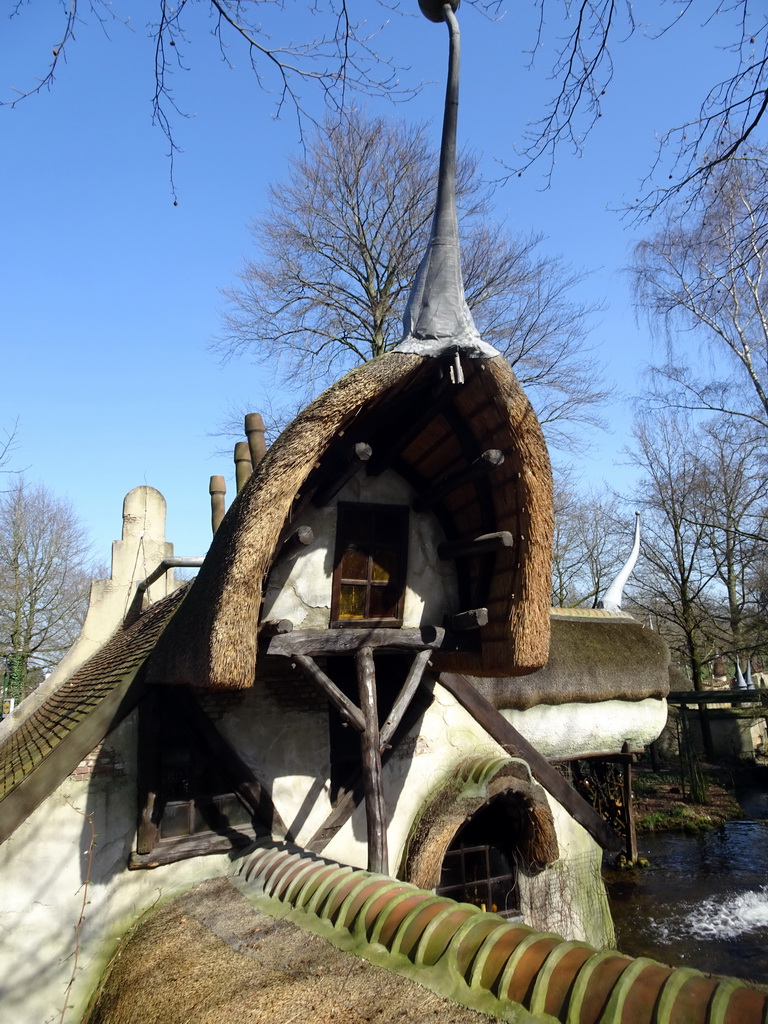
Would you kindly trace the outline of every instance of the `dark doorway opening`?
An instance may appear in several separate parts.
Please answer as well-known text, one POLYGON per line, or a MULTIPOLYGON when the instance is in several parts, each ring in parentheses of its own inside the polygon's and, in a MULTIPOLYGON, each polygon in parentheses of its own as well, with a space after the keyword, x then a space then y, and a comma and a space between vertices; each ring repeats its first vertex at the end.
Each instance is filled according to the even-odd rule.
POLYGON ((505 917, 518 917, 521 913, 516 861, 516 851, 523 832, 523 819, 519 802, 509 794, 502 794, 476 812, 457 832, 444 856, 437 893, 478 907, 485 911, 498 913, 505 917))

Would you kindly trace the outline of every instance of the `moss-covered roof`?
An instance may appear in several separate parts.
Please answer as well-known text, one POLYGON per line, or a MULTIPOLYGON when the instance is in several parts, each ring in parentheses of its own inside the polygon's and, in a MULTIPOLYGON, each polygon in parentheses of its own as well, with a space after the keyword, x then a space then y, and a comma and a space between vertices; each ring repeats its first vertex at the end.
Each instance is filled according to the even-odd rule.
POLYGON ((552 609, 550 655, 545 667, 527 676, 490 679, 470 677, 475 686, 496 708, 522 710, 541 704, 558 705, 573 702, 592 703, 614 699, 633 700, 665 697, 669 690, 669 649, 661 636, 628 615, 597 611, 552 609))

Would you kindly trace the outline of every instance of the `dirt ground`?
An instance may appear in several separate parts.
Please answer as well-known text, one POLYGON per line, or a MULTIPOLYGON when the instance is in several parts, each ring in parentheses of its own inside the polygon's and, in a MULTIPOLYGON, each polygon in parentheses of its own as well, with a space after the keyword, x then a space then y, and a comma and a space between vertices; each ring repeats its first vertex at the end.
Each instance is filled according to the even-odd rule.
POLYGON ((440 997, 417 984, 340 950, 322 938, 257 911, 225 878, 204 883, 165 905, 145 921, 124 945, 84 1021, 88 1024, 326 1024, 380 1024, 401 1021, 408 1024, 487 1024, 491 1018, 440 997))
POLYGON ((741 817, 742 811, 734 793, 732 773, 721 770, 714 774, 705 770, 709 801, 705 804, 695 804, 686 799, 688 790, 686 785, 685 796, 679 773, 669 770, 657 774, 642 768, 635 772, 634 785, 634 804, 636 823, 639 832, 670 830, 678 829, 684 831, 710 827, 717 827, 725 821, 741 817))

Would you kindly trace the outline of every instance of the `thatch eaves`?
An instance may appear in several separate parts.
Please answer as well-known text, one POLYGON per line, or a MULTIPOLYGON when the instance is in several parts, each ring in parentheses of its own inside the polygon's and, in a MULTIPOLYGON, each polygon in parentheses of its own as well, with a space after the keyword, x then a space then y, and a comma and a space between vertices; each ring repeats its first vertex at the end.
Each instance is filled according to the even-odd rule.
POLYGON ((262 593, 275 554, 287 532, 299 525, 302 506, 323 483, 343 452, 358 440, 371 442, 374 454, 369 473, 392 467, 422 493, 470 463, 488 449, 500 449, 505 458, 490 482, 463 487, 448 495, 435 511, 450 539, 489 529, 510 531, 516 543, 469 572, 465 588, 469 594, 482 585, 490 619, 475 650, 439 654, 440 668, 491 674, 527 672, 546 663, 549 637, 549 585, 552 527, 551 469, 540 426, 506 359, 464 359, 464 382, 451 385, 444 359, 394 352, 354 369, 320 396, 292 422, 267 453, 225 516, 180 614, 171 623, 148 664, 148 680, 207 688, 244 688, 254 684, 262 593), (408 431, 419 420, 419 429, 408 431))
POLYGON ((537 705, 560 705, 574 702, 595 703, 610 700, 641 700, 649 698, 663 699, 669 691, 669 649, 661 636, 627 614, 587 611, 576 614, 570 610, 553 609, 551 615, 551 639, 549 660, 544 667, 524 678, 470 679, 481 694, 498 709, 526 710, 537 705))

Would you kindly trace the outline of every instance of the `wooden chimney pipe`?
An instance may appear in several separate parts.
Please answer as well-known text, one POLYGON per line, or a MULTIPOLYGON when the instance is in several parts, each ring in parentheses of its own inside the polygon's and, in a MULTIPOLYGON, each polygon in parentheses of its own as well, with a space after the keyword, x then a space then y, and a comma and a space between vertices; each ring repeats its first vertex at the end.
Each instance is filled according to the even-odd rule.
POLYGON ((256 469, 266 452, 265 431, 263 419, 261 415, 257 413, 250 413, 245 415, 244 427, 245 433, 248 440, 252 468, 256 469))
POLYGON ((247 441, 240 441, 235 444, 234 453, 234 457, 236 476, 236 487, 238 494, 249 478, 253 470, 251 459, 250 449, 247 441))
POLYGON ((212 529, 215 534, 225 514, 225 500, 226 490, 225 477, 218 475, 210 476, 209 491, 211 498, 212 529))

